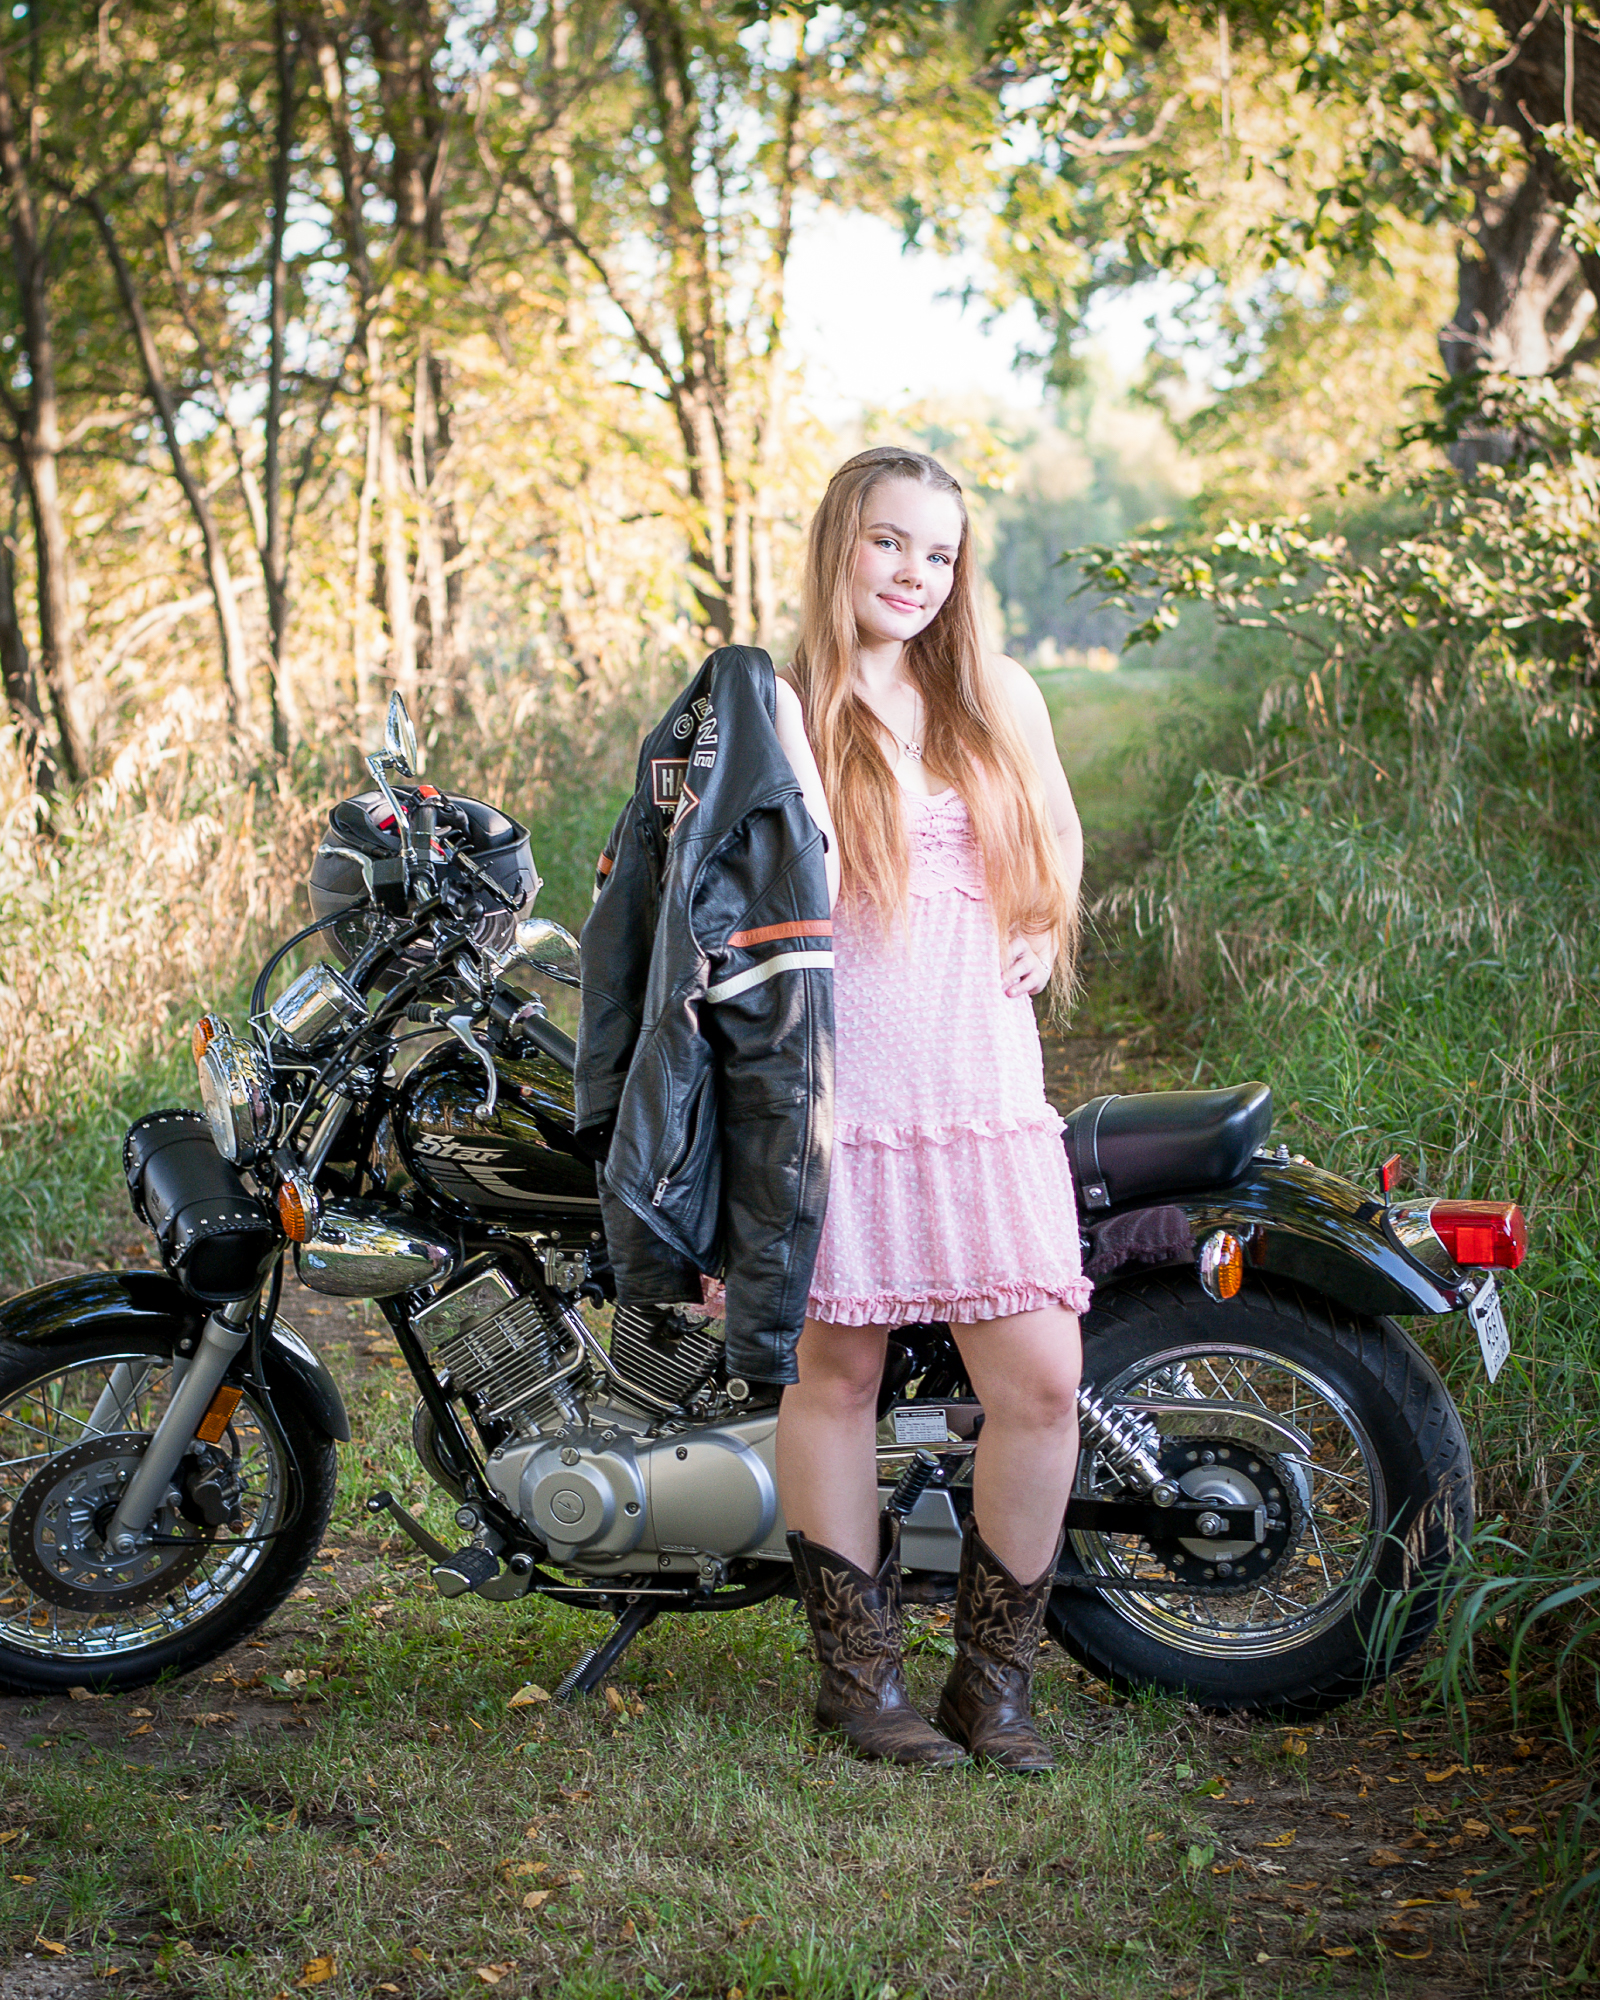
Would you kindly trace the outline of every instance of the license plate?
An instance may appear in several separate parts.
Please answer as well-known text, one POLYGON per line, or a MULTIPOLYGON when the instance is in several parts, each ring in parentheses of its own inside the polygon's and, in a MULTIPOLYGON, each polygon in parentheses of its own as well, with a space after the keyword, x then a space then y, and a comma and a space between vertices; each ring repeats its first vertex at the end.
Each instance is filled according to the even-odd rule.
POLYGON ((896 1444, 945 1444, 948 1440, 948 1427, 943 1406, 896 1408, 893 1413, 893 1430, 896 1444))
POLYGON ((1487 1376, 1492 1384, 1510 1353, 1509 1336, 1495 1278, 1488 1274, 1468 1305, 1468 1317, 1477 1334, 1487 1376))

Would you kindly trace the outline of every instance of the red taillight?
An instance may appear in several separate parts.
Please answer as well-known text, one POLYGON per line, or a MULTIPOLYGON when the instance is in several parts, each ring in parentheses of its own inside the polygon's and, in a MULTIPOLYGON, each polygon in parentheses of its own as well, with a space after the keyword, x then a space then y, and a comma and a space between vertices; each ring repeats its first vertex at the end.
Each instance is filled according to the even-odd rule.
POLYGON ((1527 1230, 1523 1212, 1518 1204, 1465 1201, 1437 1201, 1432 1206, 1428 1221, 1453 1261, 1461 1266, 1515 1269, 1522 1263, 1527 1251, 1527 1230))

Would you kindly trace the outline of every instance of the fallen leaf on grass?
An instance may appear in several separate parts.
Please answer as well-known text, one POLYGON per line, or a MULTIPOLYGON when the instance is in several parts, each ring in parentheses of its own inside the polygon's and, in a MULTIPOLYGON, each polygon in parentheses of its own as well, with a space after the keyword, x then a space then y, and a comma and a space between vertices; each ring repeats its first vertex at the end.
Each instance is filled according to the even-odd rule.
POLYGON ((620 1930, 620 1935, 624 1941, 631 1942, 635 1940, 637 1935, 636 1928, 632 1919, 628 1918, 624 1920, 620 1930))
POLYGON ((970 1893, 979 1894, 1001 1885, 1003 1878, 993 1875, 987 1874, 970 1882, 967 1886, 970 1893))
POLYGON ((129 1732, 129 1739, 136 1738, 153 1731, 153 1724, 146 1722, 129 1732))
POLYGON ((550 1900, 555 1893, 552 1889, 531 1890, 522 1897, 522 1908, 530 1911, 537 1910, 550 1900))
POLYGON ((1459 1763, 1453 1763, 1437 1771, 1425 1770, 1422 1774, 1427 1782, 1431 1784, 1441 1783, 1454 1776, 1463 1774, 1465 1767, 1459 1763))
POLYGON ((41 1935, 37 1935, 34 1941, 39 1947, 49 1954, 62 1956, 69 1955, 69 1949, 64 1943, 52 1941, 41 1935))
POLYGON ((1455 1902, 1464 1910, 1477 1910, 1480 1906, 1469 1887, 1463 1885, 1457 1888, 1443 1891, 1443 1899, 1455 1902))
POLYGON ((1420 1950, 1416 1951, 1401 1951, 1393 1950, 1392 1955, 1398 1959, 1411 1962, 1415 1962, 1425 1960, 1431 1956, 1434 1947, 1431 1941, 1420 1950))
POLYGON ((193 1726, 198 1728, 219 1727, 233 1724, 237 1718, 233 1712, 212 1711, 198 1714, 189 1718, 193 1726))
POLYGON ((1508 1834, 1519 1837, 1536 1837, 1540 1831, 1538 1827, 1531 1825, 1515 1825, 1507 1827, 1508 1834))
POLYGON ((1404 1857, 1392 1848, 1377 1848, 1368 1857, 1368 1866, 1375 1868, 1385 1868, 1404 1865, 1404 1857))
POLYGON ((1308 1755, 1309 1744, 1305 1738, 1293 1733, 1285 1735, 1279 1747, 1279 1754, 1285 1758, 1298 1758, 1308 1755))
POLYGON ((324 1954, 313 1958, 303 1966, 300 1977, 294 1981, 295 1990, 303 1990, 327 1983, 335 1977, 337 1972, 337 1962, 334 1954, 324 1954))
POLYGON ((10 1879, 14 1882, 25 1886, 33 1884, 37 1878, 31 1874, 21 1873, 11 1875, 10 1879))
POLYGON ((153 1711, 146 1707, 139 1706, 134 1708, 130 1712, 130 1716, 135 1719, 140 1718, 147 1718, 153 1715, 153 1711))
POLYGON ((307 1585, 294 1591, 291 1595, 293 1600, 316 1600, 316 1591, 307 1585))
POLYGON ((1462 1822, 1462 1830, 1469 1838, 1480 1839, 1487 1837, 1490 1832, 1489 1826, 1484 1822, 1475 1818, 1469 1818, 1462 1822))
POLYGON ((479 1966, 474 1969, 476 1977, 488 1986, 496 1985, 515 1969, 513 1962, 501 1962, 479 1966))
POLYGON ((592 1790, 585 1788, 559 1788, 559 1796, 562 1800, 573 1803, 587 1801, 593 1798, 594 1794, 592 1790))
POLYGON ((1402 1900, 1397 1906, 1401 1909, 1405 1909, 1432 1906, 1436 1903, 1437 1899, 1429 1897, 1416 1897, 1402 1900))
POLYGON ((110 1695, 93 1692, 85 1686, 80 1685, 69 1688, 68 1693, 69 1699, 76 1702, 110 1700, 110 1695))
POLYGON ((507 1705, 512 1710, 550 1701, 551 1697, 547 1690, 535 1683, 527 1683, 517 1689, 509 1699, 507 1705))
POLYGON ((605 1699, 607 1707, 612 1713, 620 1715, 627 1713, 627 1704, 620 1692, 614 1686, 608 1686, 605 1690, 605 1699))
POLYGON ((433 1957, 419 1946, 410 1947, 410 1956, 419 1962, 426 1964, 434 1963, 433 1957))
POLYGON ((1324 1945, 1319 1948, 1324 1955, 1334 1959, 1345 1959, 1356 1955, 1360 1947, 1352 1946, 1340 1946, 1324 1945))
POLYGON ((1297 1829, 1291 1828, 1281 1834, 1264 1840, 1261 1844, 1263 1848, 1274 1849, 1286 1848, 1295 1842, 1297 1835, 1297 1829))
POLYGON ((757 1925, 767 1921, 763 1914, 756 1914, 741 1920, 736 1928, 742 1932, 747 1931, 757 1925))
POLYGON ((26 1830, 22 1828, 11 1828, 0 1832, 0 1847, 13 1843, 26 1837, 26 1830))

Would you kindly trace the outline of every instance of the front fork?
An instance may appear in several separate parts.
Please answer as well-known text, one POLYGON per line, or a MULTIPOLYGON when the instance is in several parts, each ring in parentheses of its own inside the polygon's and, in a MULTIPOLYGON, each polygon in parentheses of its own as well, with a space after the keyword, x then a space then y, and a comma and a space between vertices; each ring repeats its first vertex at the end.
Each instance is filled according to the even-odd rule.
MULTIPOLYGON (((170 1485, 230 1365, 246 1341, 259 1293, 220 1307, 207 1319, 194 1353, 176 1385, 170 1401, 106 1529, 106 1544, 118 1555, 131 1554, 166 1499, 170 1485)), ((100 1397, 102 1405, 111 1399, 113 1420, 123 1394, 115 1380, 100 1397)), ((100 1428, 101 1412, 98 1406, 91 1420, 91 1429, 100 1428)))

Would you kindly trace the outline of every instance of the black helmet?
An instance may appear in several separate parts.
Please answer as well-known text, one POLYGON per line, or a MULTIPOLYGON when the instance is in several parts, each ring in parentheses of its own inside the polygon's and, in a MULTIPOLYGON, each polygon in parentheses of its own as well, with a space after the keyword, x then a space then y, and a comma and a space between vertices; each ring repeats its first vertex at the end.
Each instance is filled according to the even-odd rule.
MULTIPOLYGON (((400 829, 384 795, 375 790, 335 805, 310 869, 308 892, 313 915, 320 920, 348 910, 348 918, 331 925, 328 934, 345 963, 354 959, 368 943, 377 925, 362 864, 366 861, 377 903, 391 916, 403 916, 406 905, 400 829)), ((528 909, 542 884, 532 859, 527 829, 485 802, 449 793, 436 799, 440 829, 459 837, 464 822, 473 861, 510 897, 514 910, 500 903, 455 860, 443 872, 441 887, 452 910, 471 926, 472 940, 483 949, 501 949, 508 943, 517 918, 528 909)))

